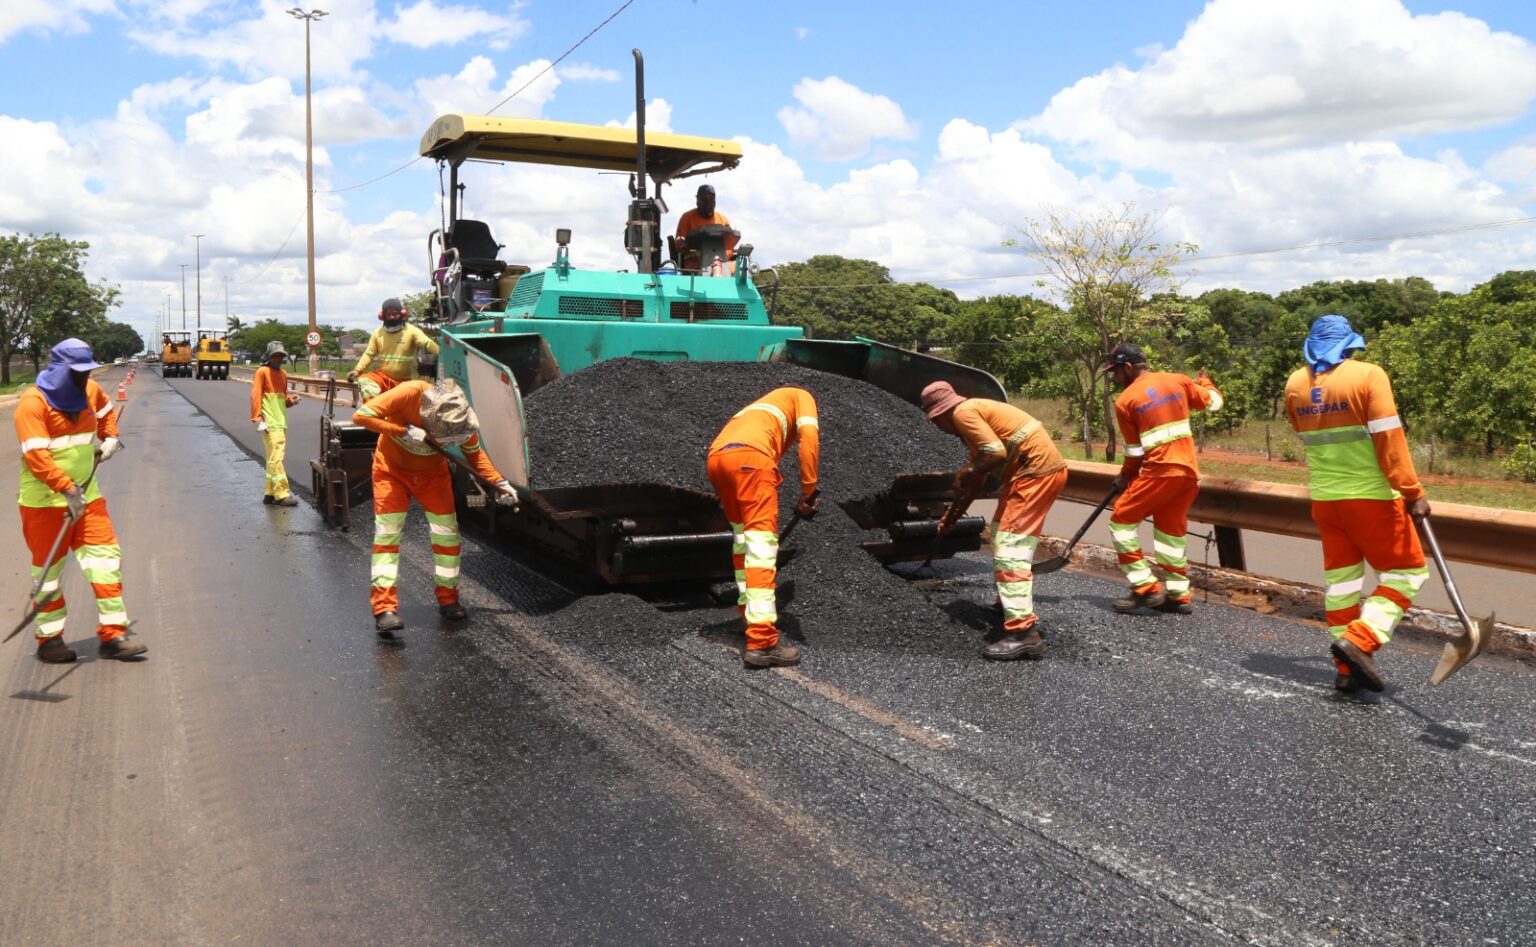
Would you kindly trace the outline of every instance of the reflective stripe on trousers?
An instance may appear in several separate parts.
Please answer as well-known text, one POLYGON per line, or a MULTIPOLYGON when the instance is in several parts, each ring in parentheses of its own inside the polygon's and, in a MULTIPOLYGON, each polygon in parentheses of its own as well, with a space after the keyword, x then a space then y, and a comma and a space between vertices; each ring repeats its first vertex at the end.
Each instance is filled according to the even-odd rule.
POLYGON ((1188 512, 1198 492, 1198 481, 1192 477, 1155 477, 1137 476, 1117 500, 1108 525, 1122 570, 1134 592, 1145 595, 1163 588, 1143 554, 1138 533, 1139 524, 1150 516, 1154 525, 1154 554, 1158 565, 1164 574, 1167 590, 1171 598, 1186 602, 1190 596, 1186 557, 1188 512))
POLYGON ((717 451, 708 457, 708 474, 733 530, 733 565, 739 592, 738 602, 745 620, 747 648, 766 649, 776 646, 778 639, 776 603, 776 569, 778 553, 778 489, 782 479, 771 457, 752 449, 717 451))
POLYGON ((1322 540, 1325 574, 1325 610, 1330 633, 1334 640, 1347 635, 1370 651, 1389 641, 1394 630, 1428 579, 1429 572, 1418 537, 1403 500, 1351 499, 1313 502, 1311 510, 1322 540), (1378 572, 1378 586, 1361 604, 1366 562, 1378 572))
POLYGON ((433 574, 437 603, 441 605, 457 602, 460 571, 461 547, 450 474, 446 461, 439 468, 417 473, 399 472, 389 467, 379 454, 375 454, 372 475, 375 515, 375 535, 372 555, 370 603, 373 615, 398 610, 398 591, 399 551, 407 515, 412 497, 420 504, 426 514, 433 557, 433 574))
MULTIPOLYGON (((67 609, 62 587, 62 574, 68 550, 72 549, 96 598, 98 617, 97 635, 102 642, 119 637, 126 633, 128 622, 121 587, 121 551, 103 498, 89 502, 60 549, 57 562, 50 567, 38 594, 41 604, 36 617, 36 634, 39 640, 58 636, 65 630, 67 609)), ((31 554, 31 574, 34 581, 42 574, 42 565, 66 518, 65 508, 21 506, 20 510, 24 537, 31 554)))
POLYGON ((264 489, 265 495, 271 496, 276 500, 280 500, 290 495, 289 481, 285 468, 286 438, 286 429, 275 430, 269 427, 262 434, 266 459, 264 489))
POLYGON ((1002 491, 993 520, 991 549, 994 561, 994 575, 999 603, 1003 610, 1003 630, 1007 633, 1020 633, 1032 628, 1037 621, 1033 605, 1032 559, 1048 512, 1067 480, 1067 469, 1063 469, 1036 477, 1013 477, 1002 491))

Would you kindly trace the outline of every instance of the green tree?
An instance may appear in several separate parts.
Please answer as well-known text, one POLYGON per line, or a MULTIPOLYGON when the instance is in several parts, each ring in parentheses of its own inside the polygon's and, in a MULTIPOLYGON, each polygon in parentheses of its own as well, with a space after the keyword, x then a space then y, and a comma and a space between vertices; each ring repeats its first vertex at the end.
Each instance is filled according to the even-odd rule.
POLYGON ((1411 277, 1406 279, 1365 281, 1324 281, 1281 293, 1275 301, 1310 322, 1319 315, 1334 313, 1346 316, 1358 331, 1371 334, 1387 326, 1409 324, 1427 314, 1442 296, 1427 279, 1411 277))
MULTIPOLYGON (((296 358, 306 357, 309 350, 306 340, 308 329, 307 324, 286 323, 274 318, 260 320, 229 337, 232 349, 253 352, 258 359, 271 341, 281 341, 290 355, 296 358)), ((337 338, 343 330, 323 324, 316 326, 323 340, 317 352, 322 356, 337 357, 341 354, 337 338)))
POLYGON ((950 322, 949 340, 956 343, 955 356, 958 361, 989 371, 1009 389, 1035 397, 1052 397, 1066 394, 1071 386, 1069 374, 1061 370, 1055 342, 1043 328, 1046 323, 1060 318, 1061 312, 1050 302, 1026 296, 999 295, 961 302, 950 322))
POLYGON ((791 262, 774 267, 781 282, 776 293, 770 294, 772 324, 803 327, 812 338, 843 339, 860 336, 898 345, 908 346, 946 339, 949 321, 961 305, 954 293, 924 283, 896 284, 886 267, 875 262, 822 254, 803 262, 791 262))
POLYGON ((0 237, 0 383, 9 383, 11 358, 18 353, 31 354, 36 368, 42 353, 62 338, 80 334, 105 320, 105 315, 117 302, 117 289, 90 283, 83 272, 88 242, 66 240, 55 232, 40 236, 16 234, 0 237))
POLYGON ((80 337, 91 345, 93 353, 98 361, 108 361, 121 357, 130 357, 144 350, 144 341, 137 331, 125 323, 104 321, 87 329, 80 337))
POLYGON ((226 316, 226 331, 232 335, 244 331, 248 326, 237 316, 226 316))

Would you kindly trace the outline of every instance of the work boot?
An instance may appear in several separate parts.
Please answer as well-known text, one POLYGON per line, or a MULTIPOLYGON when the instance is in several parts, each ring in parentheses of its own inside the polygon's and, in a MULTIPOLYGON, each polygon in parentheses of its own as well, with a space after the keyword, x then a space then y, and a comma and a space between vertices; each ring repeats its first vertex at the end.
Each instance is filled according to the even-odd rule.
POLYGON ((1113 605, 1114 610, 1123 614, 1132 614, 1142 607, 1156 609, 1162 608, 1166 601, 1166 596, 1160 588, 1146 593, 1139 593, 1132 591, 1129 598, 1114 600, 1113 605))
POLYGON ((1047 648, 1037 629, 1032 628, 1023 632, 1005 634, 1002 638, 985 646, 982 650, 983 657, 994 660, 1015 660, 1027 657, 1038 658, 1044 655, 1047 648))
POLYGON ((394 611, 386 611, 375 616, 375 626, 376 632, 381 638, 390 639, 394 638, 394 632, 404 628, 404 623, 394 611))
POLYGON ((1192 602, 1190 599, 1180 600, 1168 598, 1161 605, 1157 606, 1158 610, 1166 613, 1186 615, 1193 613, 1192 602))
POLYGON ((297 498, 290 494, 282 498, 273 501, 273 505, 281 507, 294 507, 298 505, 297 498))
POLYGON ((65 643, 61 636, 55 636, 43 640, 39 645, 36 657, 41 661, 47 663, 73 663, 77 658, 77 653, 65 643))
POLYGON ((448 620, 456 621, 465 620, 468 616, 467 609, 459 602, 439 604, 439 613, 441 617, 448 620))
POLYGON ((1347 638, 1340 638, 1331 645, 1331 653, 1337 660, 1350 667, 1350 677, 1354 679, 1356 685, 1377 692, 1384 691, 1384 680, 1375 665, 1373 657, 1347 638))
POLYGON ((782 667, 797 665, 800 661, 801 649, 796 646, 781 642, 771 649, 745 649, 742 653, 744 667, 752 668, 782 667))
POLYGON ((135 658, 147 652, 147 646, 139 643, 130 641, 126 636, 120 636, 99 643, 98 654, 101 658, 116 659, 124 659, 135 658))
POLYGON ((272 505, 276 502, 274 496, 267 494, 263 496, 262 504, 267 505, 272 505))

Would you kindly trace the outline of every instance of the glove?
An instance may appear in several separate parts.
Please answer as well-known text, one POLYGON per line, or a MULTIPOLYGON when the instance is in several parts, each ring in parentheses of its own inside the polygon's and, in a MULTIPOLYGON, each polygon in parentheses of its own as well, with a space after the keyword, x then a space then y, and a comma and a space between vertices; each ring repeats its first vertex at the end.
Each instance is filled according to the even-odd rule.
POLYGON ((796 512, 802 519, 808 520, 814 518, 819 506, 819 499, 814 495, 803 498, 797 503, 796 512))
POLYGON ((1128 481, 1125 474, 1123 473, 1117 475, 1112 483, 1112 488, 1117 492, 1123 492, 1128 485, 1128 481))
POLYGON ((267 426, 264 419, 258 419, 255 423, 257 432, 263 433, 267 431, 267 426))
POLYGON ((417 444, 423 444, 427 441, 428 435, 424 429, 413 425, 407 426, 406 437, 417 444))
POLYGON ((1429 517, 1431 513, 1431 507, 1426 497, 1421 497, 1409 502, 1407 506, 1407 511, 1412 518, 1417 519, 1425 519, 1429 517))
POLYGON ((67 502, 70 518, 77 519, 84 514, 85 503, 82 491, 79 486, 73 485, 63 492, 67 502))
POLYGON ((508 481, 502 480, 494 486, 497 492, 495 501, 498 506, 508 507, 515 511, 520 508, 520 502, 515 489, 508 481))
POLYGON ((352 370, 347 373, 346 377, 347 381, 351 382, 355 382, 359 374, 356 370, 352 370))
POLYGON ((103 441, 99 450, 100 458, 100 462, 104 462, 110 459, 114 454, 120 450, 122 446, 118 437, 114 436, 110 436, 103 441))
POLYGON ((285 397, 285 402, 288 407, 292 407, 298 404, 301 399, 299 395, 295 394, 287 394, 285 397))

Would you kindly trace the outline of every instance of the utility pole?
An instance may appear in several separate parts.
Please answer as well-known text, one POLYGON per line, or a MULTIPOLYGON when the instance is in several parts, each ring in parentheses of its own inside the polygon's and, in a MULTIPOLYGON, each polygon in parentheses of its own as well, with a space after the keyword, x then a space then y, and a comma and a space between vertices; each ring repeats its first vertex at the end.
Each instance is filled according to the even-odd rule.
MULTIPOLYGON (((311 70, 310 24, 328 14, 322 10, 305 11, 297 6, 287 11, 291 16, 304 20, 306 73, 305 84, 306 114, 306 191, 308 328, 312 332, 317 330, 316 309, 316 288, 314 259, 313 188, 311 70)), ((318 371, 317 348, 310 346, 309 351, 309 371, 312 376, 318 371)))
POLYGON ((200 281, 200 239, 205 234, 194 234, 196 245, 196 275, 195 279, 196 289, 196 324, 199 335, 201 334, 201 304, 200 281))
POLYGON ((224 303, 226 323, 226 332, 228 331, 229 325, 228 289, 229 278, 226 273, 223 277, 224 291, 224 303))
POLYGON ((181 271, 181 290, 182 312, 182 323, 181 327, 182 331, 186 331, 187 327, 186 318, 185 269, 187 268, 187 264, 179 264, 181 271))

